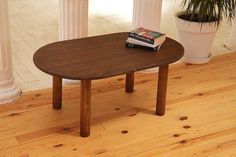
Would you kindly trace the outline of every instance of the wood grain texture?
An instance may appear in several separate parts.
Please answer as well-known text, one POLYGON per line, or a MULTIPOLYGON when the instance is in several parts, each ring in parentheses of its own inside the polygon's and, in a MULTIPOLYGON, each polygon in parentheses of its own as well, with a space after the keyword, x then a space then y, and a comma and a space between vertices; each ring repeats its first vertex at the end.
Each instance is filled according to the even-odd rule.
POLYGON ((84 157, 125 157, 129 156, 138 157, 202 157, 232 157, 236 156, 236 125, 235 121, 236 115, 236 70, 236 53, 216 57, 208 64, 200 65, 178 64, 169 66, 168 95, 166 110, 168 111, 164 117, 160 117, 154 116, 156 96, 156 74, 136 74, 135 81, 135 86, 136 92, 129 94, 124 93, 124 87, 125 75, 102 80, 93 81, 92 95, 91 130, 93 132, 89 138, 82 138, 78 135, 80 127, 79 101, 81 96, 79 90, 80 86, 65 86, 63 98, 64 102, 63 110, 55 111, 51 109, 51 89, 46 89, 32 92, 24 93, 22 97, 13 103, 0 106, 0 156, 11 157, 28 155, 35 157, 39 156, 51 157, 55 156, 60 157, 77 157, 78 155, 84 157))
POLYGON ((53 100, 52 98, 53 103, 52 101, 53 109, 54 109, 58 110, 62 108, 62 78, 57 76, 53 76, 53 100))
POLYGON ((177 61, 183 56, 184 50, 183 46, 175 40, 168 38, 166 40, 159 51, 155 53, 151 51, 140 49, 133 49, 125 47, 125 44, 128 36, 128 32, 97 36, 58 42, 47 45, 39 49, 34 55, 33 59, 36 66, 41 70, 49 74, 59 76, 63 78, 83 80, 90 79, 88 80, 100 79, 119 75, 155 67, 166 64, 169 64, 177 61))
POLYGON ((159 67, 158 85, 157 94, 156 111, 156 115, 162 116, 165 115, 166 101, 167 90, 168 76, 168 71, 169 65, 164 65, 159 67))
POLYGON ((126 74, 126 80, 125 91, 128 93, 133 93, 134 89, 134 79, 135 75, 134 72, 129 72, 131 73, 126 74))
POLYGON ((149 51, 142 49, 132 49, 124 46, 128 36, 128 32, 123 33, 117 33, 93 37, 89 37, 53 43, 45 46, 41 48, 34 54, 33 59, 36 66, 41 70, 49 74, 53 75, 53 109, 61 109, 62 105, 62 78, 77 79, 81 80, 81 102, 80 135, 87 138, 90 134, 90 114, 91 84, 91 80, 105 78, 119 75, 126 74, 126 82, 125 91, 128 93, 132 93, 134 89, 134 72, 137 71, 160 66, 160 79, 158 87, 158 91, 157 103, 158 105, 156 113, 159 115, 164 115, 165 111, 168 68, 168 64, 172 63, 178 60, 183 56, 184 50, 183 46, 175 40, 169 38, 162 44, 162 48, 157 52, 149 51))
POLYGON ((91 80, 81 80, 81 100, 80 117, 80 135, 83 137, 88 137, 90 134, 90 122, 91 98, 91 80))

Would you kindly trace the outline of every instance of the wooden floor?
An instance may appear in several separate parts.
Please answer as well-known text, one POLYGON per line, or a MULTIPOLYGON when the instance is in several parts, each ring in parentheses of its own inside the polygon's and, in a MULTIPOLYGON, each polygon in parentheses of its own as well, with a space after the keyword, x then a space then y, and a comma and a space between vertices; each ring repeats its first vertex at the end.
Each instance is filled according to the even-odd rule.
MULTIPOLYGON (((35 0, 8 0, 9 4, 10 21, 12 45, 12 51, 14 75, 17 83, 22 87, 23 91, 29 91, 46 87, 50 87, 50 77, 44 73, 40 71, 34 66, 32 57, 35 51, 43 45, 53 42, 58 41, 58 0, 41 0, 36 2, 35 0)), ((133 0, 89 0, 89 36, 105 34, 117 32, 131 31, 132 11, 133 0)), ((161 31, 165 33, 170 37, 176 39, 176 28, 174 16, 175 12, 180 9, 179 4, 181 2, 170 0, 163 0, 163 7, 161 25, 161 31)), ((231 29, 231 25, 224 21, 221 26, 216 36, 212 49, 212 54, 217 55, 223 53, 230 52, 230 50, 224 47, 224 43, 231 29)))
POLYGON ((159 117, 154 115, 156 93, 156 74, 137 74, 135 81, 135 92, 131 94, 124 93, 124 76, 116 77, 93 82, 92 91, 92 118, 91 135, 88 139, 79 137, 79 119, 80 115, 79 108, 80 95, 78 86, 67 86, 64 88, 63 109, 57 112, 51 108, 51 89, 47 89, 26 93, 14 103, 0 106, 0 157, 124 157, 128 156, 137 157, 236 157, 236 53, 232 53, 227 55, 217 56, 209 64, 199 65, 178 64, 170 66, 169 84, 168 89, 167 114, 163 117, 159 117))

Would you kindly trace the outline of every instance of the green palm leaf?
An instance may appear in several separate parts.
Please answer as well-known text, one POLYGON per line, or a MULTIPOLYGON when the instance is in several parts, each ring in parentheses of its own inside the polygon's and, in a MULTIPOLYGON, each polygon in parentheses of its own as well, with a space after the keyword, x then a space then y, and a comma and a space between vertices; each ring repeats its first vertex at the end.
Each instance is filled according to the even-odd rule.
POLYGON ((182 5, 184 9, 184 15, 180 18, 182 18, 185 20, 199 22, 202 24, 206 23, 207 22, 212 22, 218 25, 219 25, 221 18, 224 17, 229 21, 231 22, 235 16, 235 12, 236 0, 183 0, 182 5))

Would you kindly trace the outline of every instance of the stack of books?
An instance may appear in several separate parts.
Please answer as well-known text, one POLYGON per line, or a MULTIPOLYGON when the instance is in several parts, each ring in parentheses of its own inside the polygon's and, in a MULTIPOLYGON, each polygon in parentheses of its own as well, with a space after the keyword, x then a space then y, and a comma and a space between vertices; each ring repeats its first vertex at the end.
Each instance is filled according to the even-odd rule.
POLYGON ((129 31, 129 36, 126 42, 126 47, 133 48, 140 48, 147 49, 155 51, 158 51, 166 39, 166 35, 162 33, 157 32, 143 28, 144 27, 140 27, 136 29, 130 32, 129 31))

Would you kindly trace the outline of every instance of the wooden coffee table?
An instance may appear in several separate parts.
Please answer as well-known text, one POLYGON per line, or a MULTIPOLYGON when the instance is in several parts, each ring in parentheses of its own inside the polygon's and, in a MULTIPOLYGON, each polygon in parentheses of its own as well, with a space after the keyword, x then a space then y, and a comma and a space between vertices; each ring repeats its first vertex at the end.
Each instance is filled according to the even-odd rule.
POLYGON ((125 91, 128 93, 132 93, 134 89, 134 72, 136 71, 143 70, 155 67, 159 67, 158 89, 156 107, 156 114, 162 117, 165 113, 166 99, 166 94, 169 64, 177 61, 183 56, 184 50, 183 46, 174 40, 169 38, 165 42, 161 47, 160 51, 156 52, 147 50, 126 48, 125 43, 128 36, 128 32, 120 33, 98 36, 72 40, 53 43, 40 48, 34 55, 33 59, 36 66, 44 72, 53 76, 53 109, 61 109, 62 105, 62 78, 77 80, 81 80, 81 97, 80 120, 80 135, 87 138, 90 134, 90 115, 91 93, 91 80, 106 78, 123 74, 126 74, 126 84, 125 91))

